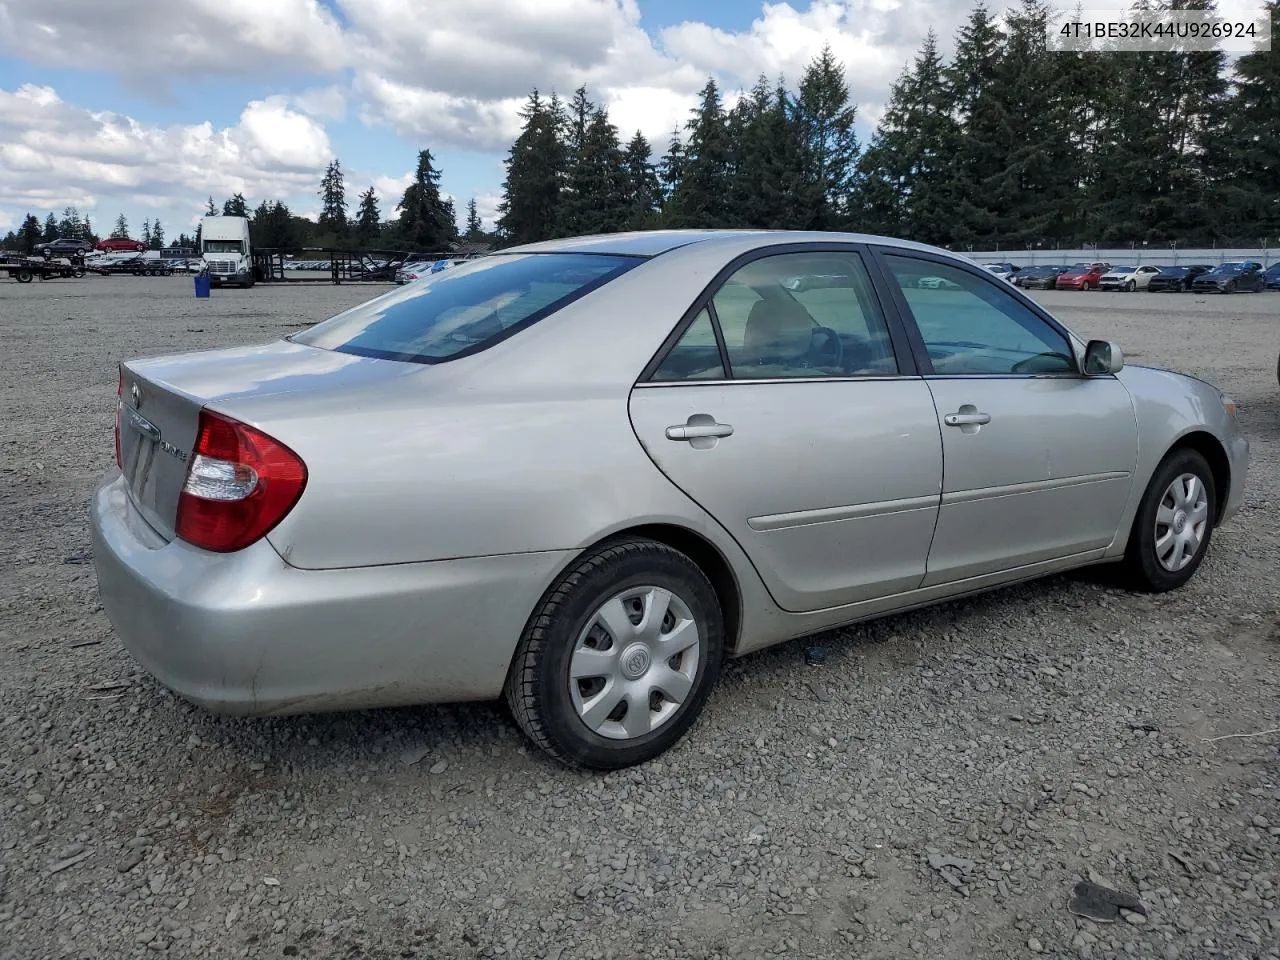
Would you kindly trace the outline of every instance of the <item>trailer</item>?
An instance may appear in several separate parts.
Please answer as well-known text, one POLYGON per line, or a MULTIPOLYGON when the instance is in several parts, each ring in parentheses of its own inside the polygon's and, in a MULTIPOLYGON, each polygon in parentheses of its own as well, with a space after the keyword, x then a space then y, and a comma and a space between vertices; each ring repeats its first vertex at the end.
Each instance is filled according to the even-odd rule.
POLYGON ((87 269, 103 276, 124 274, 138 276, 170 276, 173 272, 172 262, 155 255, 154 250, 139 253, 106 254, 87 264, 87 269))
POLYGON ((253 254, 255 281, 263 283, 329 283, 394 282, 398 271, 407 263, 428 260, 459 259, 457 252, 438 252, 428 253, 400 250, 355 250, 347 248, 317 247, 255 248, 253 254), (302 264, 305 269, 296 269, 295 264, 302 264))
POLYGON ((86 272, 82 261, 65 258, 47 258, 34 256, 20 256, 0 258, 0 272, 21 283, 28 283, 37 278, 41 280, 61 278, 82 278, 86 272))

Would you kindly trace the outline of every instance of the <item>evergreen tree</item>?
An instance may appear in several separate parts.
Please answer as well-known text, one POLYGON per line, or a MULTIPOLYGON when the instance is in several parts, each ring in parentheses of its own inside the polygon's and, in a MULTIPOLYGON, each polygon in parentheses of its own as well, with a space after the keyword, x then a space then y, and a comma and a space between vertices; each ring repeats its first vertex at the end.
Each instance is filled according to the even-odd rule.
POLYGON ((892 86, 889 104, 861 165, 862 188, 859 192, 857 215, 865 230, 900 235, 923 242, 945 244, 952 241, 955 227, 951 202, 954 186, 953 156, 959 133, 950 111, 935 34, 930 30, 914 62, 892 86))
POLYGON ((360 195, 356 223, 356 234, 362 244, 367 245, 377 241, 381 228, 381 219, 377 199, 372 185, 360 195))
POLYGON ((441 197, 439 190, 440 172, 435 168, 430 150, 424 149, 419 152, 414 181, 407 187, 399 204, 400 216, 397 231, 405 240, 425 252, 437 252, 445 250, 456 237, 456 222, 451 201, 441 197))
POLYGON ((468 200, 465 233, 465 239, 469 242, 475 243, 483 240, 484 234, 482 223, 478 212, 476 199, 473 197, 468 200))
POLYGON ((319 195, 322 199, 322 207, 318 220, 318 224, 321 230, 331 232, 335 238, 342 238, 346 234, 348 227, 347 208, 344 179, 338 158, 334 158, 329 164, 322 179, 319 195))
POLYGON ((543 101, 535 88, 520 114, 523 124, 521 132, 512 145, 505 163, 506 171, 497 227, 506 240, 512 243, 525 243, 554 237, 558 223, 563 179, 566 166, 566 148, 561 136, 563 109, 554 94, 549 102, 543 101))
POLYGON ((726 225, 730 218, 728 205, 730 145, 718 87, 713 78, 708 80, 700 94, 700 103, 685 126, 689 137, 684 146, 681 177, 670 198, 670 221, 673 226, 713 228, 726 225))
POLYGON ((995 19, 984 4, 979 2, 958 34, 955 56, 944 74, 952 114, 959 128, 953 164, 955 179, 953 194, 955 228, 954 239, 960 243, 981 242, 995 232, 996 215, 985 183, 1002 171, 1010 144, 1003 139, 1002 110, 997 98, 996 84, 1003 48, 1003 36, 995 19))
POLYGON ((803 128, 797 117, 797 108, 780 77, 774 88, 762 75, 747 96, 743 97, 730 113, 728 124, 731 150, 730 215, 735 225, 758 228, 802 229, 812 225, 815 208, 821 207, 816 183, 806 192, 805 183, 803 128))
POLYGON ((84 235, 84 224, 76 206, 66 206, 58 226, 59 236, 64 237, 79 238, 84 235))
POLYGON ((140 239, 143 244, 150 248, 152 244, 152 235, 151 220, 148 218, 144 220, 140 239))
POLYGON ((795 113, 802 140, 804 206, 808 214, 807 225, 810 229, 832 229, 849 218, 848 204, 854 185, 859 149, 855 129, 856 109, 849 101, 849 92, 843 68, 827 45, 809 65, 801 79, 795 113))
POLYGON ((58 223, 51 211, 44 221, 41 239, 42 242, 48 242, 58 238, 58 223))
POLYGON ((1263 13, 1271 19, 1272 47, 1271 51, 1257 50, 1238 59, 1235 66, 1234 95, 1225 111, 1225 123, 1217 158, 1220 194, 1225 208, 1219 229, 1225 228, 1238 236, 1280 237, 1280 140, 1280 42, 1280 2, 1269 0, 1263 13))
POLYGON ((165 234, 159 218, 152 221, 149 246, 154 250, 161 250, 164 246, 165 234))
POLYGON ((232 216, 247 217, 249 214, 246 200, 242 194, 238 192, 224 203, 222 214, 224 216, 232 216))
POLYGON ((121 239, 128 238, 129 232, 128 224, 124 214, 120 213, 117 218, 110 234, 110 238, 116 238, 121 239))
POLYGON ((37 243, 41 242, 42 238, 40 220, 29 212, 24 219, 17 236, 19 247, 24 253, 30 254, 37 243))
POLYGON ((622 159, 625 181, 625 193, 627 212, 625 229, 640 230, 652 226, 662 199, 662 193, 656 169, 651 160, 651 146, 641 132, 637 131, 628 144, 622 159))
POLYGON ((1001 168, 982 183, 995 212, 994 227, 1003 242, 1037 244, 1054 240, 1064 241, 1080 232, 1080 213, 1090 202, 1086 185, 1086 173, 1080 154, 1071 147, 1081 103, 1063 81, 1063 54, 1050 52, 1047 46, 1049 8, 1040 0, 1021 0, 1020 6, 1006 13, 1008 36, 993 89, 999 115, 998 137, 1010 146, 1001 168))
POLYGON ((665 205, 678 188, 684 174, 685 152, 684 145, 681 138, 679 128, 675 128, 671 135, 667 152, 663 157, 658 168, 659 180, 663 195, 662 199, 665 205))
POLYGON ((211 196, 208 196, 207 205, 204 216, 214 216, 218 215, 218 210, 211 196))

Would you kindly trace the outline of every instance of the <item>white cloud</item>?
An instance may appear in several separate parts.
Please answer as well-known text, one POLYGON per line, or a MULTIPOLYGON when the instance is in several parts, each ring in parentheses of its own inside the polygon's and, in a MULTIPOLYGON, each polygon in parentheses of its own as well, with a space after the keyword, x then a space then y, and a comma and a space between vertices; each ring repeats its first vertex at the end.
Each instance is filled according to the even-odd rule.
POLYGON ((347 107, 347 95, 345 90, 337 85, 310 89, 289 98, 290 105, 305 114, 321 121, 335 122, 345 119, 347 107))
POLYGON ((351 51, 340 26, 328 9, 316 0, 129 0, 107 4, 97 0, 4 0, 0 7, 0 51, 38 63, 104 70, 130 81, 167 85, 174 76, 250 76, 297 71, 326 73, 345 64, 351 51))
POLYGON ((25 85, 14 91, 0 90, 0 210, 7 216, 74 205, 101 218, 125 207, 165 211, 190 210, 206 195, 223 198, 239 191, 249 197, 309 195, 333 152, 327 134, 315 121, 289 109, 280 97, 248 103, 235 126, 216 130, 210 122, 167 126, 146 124, 120 114, 89 112, 63 102, 50 87, 25 85))

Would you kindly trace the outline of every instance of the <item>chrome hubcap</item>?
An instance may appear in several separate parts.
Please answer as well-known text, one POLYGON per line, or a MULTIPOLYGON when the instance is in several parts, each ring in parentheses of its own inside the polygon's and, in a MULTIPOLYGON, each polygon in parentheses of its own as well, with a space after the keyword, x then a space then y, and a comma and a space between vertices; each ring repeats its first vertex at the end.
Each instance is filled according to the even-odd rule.
POLYGON ((1186 567, 1197 555, 1202 545, 1209 520, 1207 491, 1198 476, 1189 473, 1178 476, 1164 492, 1157 510, 1155 525, 1155 553, 1162 567, 1171 572, 1176 572, 1186 567))
POLYGON ((570 658, 568 683, 572 702, 583 723, 594 732, 609 739, 625 740, 644 736, 669 721, 690 694, 697 673, 702 639, 687 603, 670 591, 652 585, 631 588, 610 598, 593 613, 578 638, 570 658))

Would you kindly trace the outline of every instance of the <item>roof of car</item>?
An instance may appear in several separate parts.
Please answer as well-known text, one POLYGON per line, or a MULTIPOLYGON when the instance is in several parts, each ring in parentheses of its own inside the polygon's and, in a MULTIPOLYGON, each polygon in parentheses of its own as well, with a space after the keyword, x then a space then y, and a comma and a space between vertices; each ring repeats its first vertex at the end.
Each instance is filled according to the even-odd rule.
POLYGON ((655 256, 693 243, 726 242, 739 242, 747 238, 755 239, 762 245, 795 242, 837 242, 878 243, 957 256, 965 256, 938 247, 890 237, 853 233, 804 231, 734 229, 704 230, 653 230, 591 235, 548 240, 510 247, 497 253, 572 253, 586 253, 655 256))

